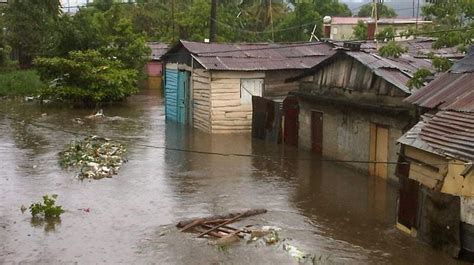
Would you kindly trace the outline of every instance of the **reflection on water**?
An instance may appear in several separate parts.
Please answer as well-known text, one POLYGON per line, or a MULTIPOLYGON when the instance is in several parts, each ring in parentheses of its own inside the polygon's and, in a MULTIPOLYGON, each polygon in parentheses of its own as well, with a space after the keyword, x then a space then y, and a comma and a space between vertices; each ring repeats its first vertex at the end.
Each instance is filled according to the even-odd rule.
POLYGON ((226 252, 219 251, 205 239, 195 239, 193 234, 179 233, 173 224, 182 219, 252 208, 267 208, 269 213, 245 219, 241 224, 270 225, 282 228, 281 237, 287 238, 291 244, 332 264, 381 264, 457 264, 458 262, 403 234, 395 229, 396 189, 377 179, 371 178, 335 163, 323 163, 313 154, 294 148, 275 145, 251 139, 249 134, 233 135, 210 135, 164 120, 163 100, 148 91, 121 104, 104 108, 105 119, 91 120, 83 118, 91 114, 91 110, 61 109, 7 101, 0 103, 0 242, 0 264, 10 262, 83 263, 236 264, 290 264, 296 262, 278 247, 250 246, 244 243, 235 245, 226 252), (68 142, 81 136, 67 131, 104 136, 122 141, 127 147, 129 160, 113 178, 82 182, 74 178, 74 172, 62 171, 57 162, 57 154, 68 142), (18 210, 20 205, 29 203, 47 193, 57 193, 65 210, 60 223, 34 223, 18 210), (230 154, 251 154, 251 156, 234 156, 230 154), (75 123, 79 117, 84 124, 75 123), (186 152, 182 150, 195 150, 200 152, 186 152))

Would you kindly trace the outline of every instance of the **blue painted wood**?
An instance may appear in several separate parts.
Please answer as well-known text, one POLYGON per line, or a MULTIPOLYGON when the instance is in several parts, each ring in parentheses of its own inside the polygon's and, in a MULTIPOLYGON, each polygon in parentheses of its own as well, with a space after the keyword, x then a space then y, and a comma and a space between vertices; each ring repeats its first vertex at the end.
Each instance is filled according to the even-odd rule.
POLYGON ((171 120, 176 121, 178 120, 178 103, 177 105, 178 99, 178 70, 174 69, 166 69, 165 72, 165 115, 167 120, 171 120))
POLYGON ((178 76, 178 80, 177 103, 177 120, 179 123, 186 124, 188 119, 189 107, 189 72, 185 71, 179 71, 178 76))

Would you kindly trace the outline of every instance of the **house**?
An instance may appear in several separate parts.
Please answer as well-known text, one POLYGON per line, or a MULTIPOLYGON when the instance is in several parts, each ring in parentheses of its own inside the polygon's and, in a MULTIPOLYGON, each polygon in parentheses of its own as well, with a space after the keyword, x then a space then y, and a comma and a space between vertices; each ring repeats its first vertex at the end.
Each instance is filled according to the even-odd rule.
POLYGON ((297 91, 289 92, 292 98, 288 98, 284 104, 285 127, 284 142, 292 142, 300 147, 309 149, 328 158, 344 161, 361 171, 393 181, 399 181, 395 177, 395 164, 389 163, 397 160, 399 148, 396 144, 397 139, 415 122, 415 109, 411 104, 402 101, 413 92, 406 84, 416 70, 420 68, 432 68, 431 62, 425 59, 421 59, 405 54, 398 58, 384 58, 374 53, 362 51, 339 50, 336 54, 323 61, 304 74, 296 78, 300 80, 300 87, 297 91), (297 121, 293 120, 290 116, 297 117, 297 121))
POLYGON ((181 41, 164 55, 165 61, 165 105, 166 119, 189 125, 209 133, 225 133, 250 132, 252 119, 252 96, 276 97, 285 95, 299 86, 297 82, 284 83, 286 79, 299 75, 334 53, 331 46, 325 43, 255 44, 227 44, 181 41))
MULTIPOLYGON (((425 21, 414 18, 380 18, 377 22, 377 32, 375 32, 375 22, 373 18, 367 17, 330 17, 328 16, 324 18, 323 31, 325 37, 334 40, 347 40, 354 39, 353 32, 359 21, 363 21, 368 27, 368 34, 367 39, 373 39, 376 34, 388 27, 393 27, 397 35, 399 35, 411 28, 415 28, 416 23, 420 26, 433 23, 430 21, 425 21)), ((402 40, 400 37, 395 40, 402 40)))
POLYGON ((424 113, 419 122, 398 140, 401 144, 400 161, 404 163, 400 165, 397 174, 400 179, 400 194, 397 226, 401 229, 415 235, 425 241, 448 252, 456 258, 460 253, 474 257, 474 139, 474 53, 470 53, 463 59, 454 64, 452 68, 429 84, 406 99, 405 102, 414 104, 424 113))
POLYGON ((147 65, 146 63, 147 83, 147 87, 151 89, 155 89, 162 90, 162 79, 163 73, 162 75, 163 68, 162 57, 168 50, 168 45, 164 43, 156 42, 149 42, 147 44, 151 51, 147 65))

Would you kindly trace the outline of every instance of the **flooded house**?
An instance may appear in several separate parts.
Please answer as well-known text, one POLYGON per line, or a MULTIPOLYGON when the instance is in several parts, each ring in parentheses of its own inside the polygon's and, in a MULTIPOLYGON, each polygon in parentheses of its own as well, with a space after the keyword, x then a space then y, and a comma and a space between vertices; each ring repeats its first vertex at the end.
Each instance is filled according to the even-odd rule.
POLYGON ((151 51, 149 58, 149 60, 146 65, 147 83, 147 87, 151 89, 157 89, 161 91, 162 89, 163 66, 162 57, 168 50, 168 44, 157 42, 149 42, 147 44, 151 51))
POLYGON ((409 97, 404 101, 416 105, 423 114, 420 121, 398 140, 401 145, 400 161, 405 163, 400 165, 397 174, 400 179, 400 192, 397 227, 414 235, 436 247, 443 249, 456 258, 459 254, 474 257, 474 169, 473 165, 474 157, 474 53, 470 53, 468 56, 454 64, 452 68, 426 86, 409 97))
POLYGON ((349 49, 340 50, 334 55, 323 61, 304 74, 296 78, 300 80, 300 88, 296 91, 290 93, 291 97, 285 100, 284 106, 285 123, 284 142, 297 140, 296 145, 313 151, 328 158, 343 161, 361 171, 376 176, 393 181, 398 181, 395 175, 395 164, 385 162, 390 161, 397 161, 399 149, 397 141, 415 122, 415 109, 412 104, 402 101, 413 92, 407 85, 416 70, 420 68, 432 68, 431 61, 424 59, 416 58, 408 54, 404 54, 398 58, 384 58, 375 53, 359 50, 357 46, 349 49), (382 163, 368 163, 374 161, 382 163))
POLYGON ((331 46, 325 43, 255 44, 228 44, 191 42, 182 40, 165 54, 165 103, 166 119, 191 126, 209 133, 227 133, 250 132, 252 120, 252 96, 278 97, 298 88, 298 81, 285 83, 286 79, 302 74, 306 70, 314 66, 334 53, 331 46))

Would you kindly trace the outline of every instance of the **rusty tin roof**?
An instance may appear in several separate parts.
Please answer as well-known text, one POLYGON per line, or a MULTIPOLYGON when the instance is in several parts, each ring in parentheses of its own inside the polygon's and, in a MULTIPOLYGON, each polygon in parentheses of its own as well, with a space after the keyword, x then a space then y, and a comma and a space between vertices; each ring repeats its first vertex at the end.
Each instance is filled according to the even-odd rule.
POLYGON ((474 112, 474 53, 471 53, 463 59, 454 64, 450 71, 440 76, 426 86, 416 92, 404 100, 406 101, 422 107, 434 109, 435 108, 442 110, 451 110, 465 112, 474 112))
POLYGON ((468 112, 466 113, 453 111, 440 111, 435 114, 426 114, 422 116, 422 120, 401 137, 398 141, 403 144, 407 145, 429 152, 443 156, 461 159, 465 161, 470 161, 474 160, 474 112, 468 112))
POLYGON ((168 44, 159 42, 150 42, 148 43, 147 44, 150 49, 151 49, 150 60, 160 60, 163 55, 167 52, 169 48, 168 44))
MULTIPOLYGON (((275 70, 292 69, 307 69, 314 66, 331 55, 335 53, 329 44, 322 42, 293 43, 281 44, 270 43, 238 44, 207 43, 184 41, 182 40, 178 46, 182 45, 187 51, 191 53, 194 59, 206 69, 211 70, 219 70, 230 71, 228 70, 243 71, 275 70)), ((171 51, 178 51, 174 47, 171 51)))

